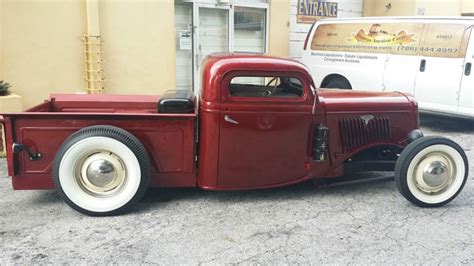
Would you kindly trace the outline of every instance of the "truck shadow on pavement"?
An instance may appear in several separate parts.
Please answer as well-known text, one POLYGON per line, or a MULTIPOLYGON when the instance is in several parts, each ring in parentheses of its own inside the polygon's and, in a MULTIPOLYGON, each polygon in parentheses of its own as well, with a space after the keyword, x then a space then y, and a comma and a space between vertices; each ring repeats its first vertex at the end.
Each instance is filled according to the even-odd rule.
POLYGON ((368 197, 368 194, 377 194, 398 193, 392 175, 386 175, 380 178, 374 178, 366 180, 361 180, 367 176, 358 176, 354 179, 360 182, 346 183, 335 182, 332 180, 322 180, 316 183, 310 181, 288 186, 276 188, 254 190, 232 191, 207 191, 196 188, 171 188, 169 189, 155 188, 148 189, 143 199, 133 212, 145 212, 155 209, 159 209, 169 204, 175 204, 179 202, 195 201, 203 201, 219 203, 246 203, 270 201, 292 200, 301 200, 319 198, 336 198, 355 200, 360 197, 368 197))
MULTIPOLYGON (((160 210, 169 204, 173 205, 185 202, 212 202, 216 203, 216 208, 219 203, 229 204, 268 202, 276 202, 290 200, 304 200, 318 198, 336 198, 352 200, 356 200, 361 197, 367 197, 369 193, 372 195, 392 193, 398 193, 390 174, 375 179, 377 173, 361 173, 354 176, 355 182, 341 182, 337 179, 328 179, 315 182, 310 181, 282 187, 266 189, 231 191, 208 191, 197 188, 152 188, 148 189, 143 198, 128 214, 133 215, 155 210, 160 210), (372 179, 363 180, 368 177, 372 179)), ((49 191, 37 191, 32 194, 30 200, 35 204, 47 208, 60 205, 65 204, 57 192, 53 190, 49 191)))
POLYGON ((39 204, 40 205, 48 205, 61 204, 65 204, 64 202, 59 195, 55 190, 52 190, 48 191, 39 191, 41 192, 37 194, 34 199, 34 202, 39 204))
POLYGON ((429 128, 435 132, 451 132, 474 133, 474 119, 453 117, 441 115, 437 115, 424 113, 420 113, 420 126, 429 128))

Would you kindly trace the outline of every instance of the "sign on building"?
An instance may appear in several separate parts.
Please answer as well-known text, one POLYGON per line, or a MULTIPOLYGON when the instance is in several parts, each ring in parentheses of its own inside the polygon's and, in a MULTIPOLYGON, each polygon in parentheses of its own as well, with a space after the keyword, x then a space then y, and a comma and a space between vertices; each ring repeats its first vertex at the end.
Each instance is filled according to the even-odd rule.
POLYGON ((179 49, 182 50, 191 50, 192 48, 192 34, 191 30, 180 30, 179 33, 179 49))
POLYGON ((321 18, 332 17, 337 17, 338 3, 334 2, 328 2, 321 0, 298 0, 297 13, 297 23, 312 23, 316 20, 321 18))

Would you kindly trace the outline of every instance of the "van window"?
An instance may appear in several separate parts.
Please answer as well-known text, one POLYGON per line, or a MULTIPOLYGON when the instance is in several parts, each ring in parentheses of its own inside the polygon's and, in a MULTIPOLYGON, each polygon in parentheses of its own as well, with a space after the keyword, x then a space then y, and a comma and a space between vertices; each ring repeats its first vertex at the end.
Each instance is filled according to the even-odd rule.
POLYGON ((303 96, 303 84, 299 79, 291 77, 281 77, 277 76, 271 77, 262 77, 240 76, 232 79, 229 86, 231 95, 241 97, 265 97, 288 98, 297 98, 303 96))

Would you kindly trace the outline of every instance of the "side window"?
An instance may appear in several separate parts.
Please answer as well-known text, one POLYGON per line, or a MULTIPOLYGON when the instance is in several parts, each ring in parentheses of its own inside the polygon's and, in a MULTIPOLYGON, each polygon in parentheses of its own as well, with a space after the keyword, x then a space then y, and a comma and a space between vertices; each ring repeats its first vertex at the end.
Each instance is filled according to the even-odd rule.
POLYGON ((246 97, 263 97, 286 98, 297 98, 303 96, 303 84, 299 79, 291 77, 282 77, 278 76, 268 77, 263 77, 239 76, 232 79, 229 87, 231 96, 246 97))

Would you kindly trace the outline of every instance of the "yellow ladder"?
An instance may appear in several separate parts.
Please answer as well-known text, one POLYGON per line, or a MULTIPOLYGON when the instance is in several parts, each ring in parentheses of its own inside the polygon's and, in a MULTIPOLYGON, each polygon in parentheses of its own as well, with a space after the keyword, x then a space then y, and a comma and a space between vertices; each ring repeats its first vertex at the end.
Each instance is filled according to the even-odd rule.
POLYGON ((101 94, 106 90, 103 84, 105 80, 104 73, 102 66, 103 59, 102 58, 102 46, 103 42, 100 36, 83 35, 82 41, 83 41, 85 49, 84 51, 85 55, 84 59, 85 61, 85 80, 87 85, 86 90, 88 94, 101 94))

